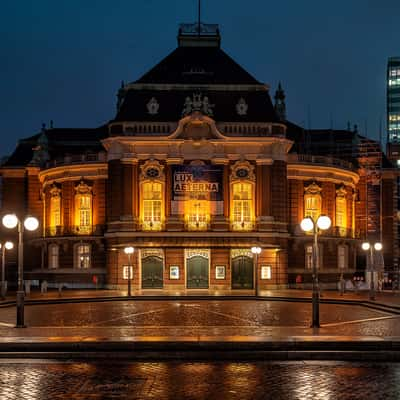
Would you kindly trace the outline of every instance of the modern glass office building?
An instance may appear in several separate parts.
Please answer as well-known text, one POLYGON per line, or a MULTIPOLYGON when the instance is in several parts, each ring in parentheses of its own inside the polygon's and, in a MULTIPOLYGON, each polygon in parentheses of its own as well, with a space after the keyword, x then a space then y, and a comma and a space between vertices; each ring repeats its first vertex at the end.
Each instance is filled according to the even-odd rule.
POLYGON ((400 57, 390 57, 388 61, 387 76, 387 139, 389 143, 400 143, 400 57))

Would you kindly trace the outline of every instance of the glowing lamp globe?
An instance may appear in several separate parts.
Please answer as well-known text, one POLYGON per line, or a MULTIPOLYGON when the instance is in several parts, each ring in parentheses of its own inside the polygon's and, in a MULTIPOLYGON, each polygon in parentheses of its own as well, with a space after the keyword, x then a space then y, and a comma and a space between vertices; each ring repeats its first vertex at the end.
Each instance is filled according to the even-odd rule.
POLYGON ((314 229, 314 223, 311 218, 307 217, 302 220, 300 224, 302 230, 306 232, 308 232, 314 229))
POLYGON ((11 229, 15 228, 18 224, 18 219, 16 215, 14 214, 6 214, 2 219, 2 223, 6 228, 11 229))
POLYGON ((260 254, 261 252, 261 248, 256 246, 255 246, 251 248, 251 252, 254 254, 260 254))
POLYGON ((331 219, 327 216, 320 216, 317 221, 317 225, 319 229, 324 230, 326 230, 330 228, 331 224, 331 219))
POLYGON ((6 249, 9 250, 13 249, 14 245, 12 242, 8 241, 7 241, 4 246, 5 246, 6 249))
POLYGON ((381 251, 383 247, 382 244, 383 243, 378 242, 374 244, 374 247, 376 251, 381 251))
POLYGON ((366 251, 370 249, 370 244, 367 242, 363 242, 361 246, 364 251, 366 251))
POLYGON ((130 246, 129 247, 125 247, 124 250, 125 254, 133 254, 134 252, 134 248, 130 246))
POLYGON ((25 219, 24 223, 24 227, 29 231, 34 231, 38 228, 39 224, 39 222, 37 218, 33 217, 29 217, 25 219))

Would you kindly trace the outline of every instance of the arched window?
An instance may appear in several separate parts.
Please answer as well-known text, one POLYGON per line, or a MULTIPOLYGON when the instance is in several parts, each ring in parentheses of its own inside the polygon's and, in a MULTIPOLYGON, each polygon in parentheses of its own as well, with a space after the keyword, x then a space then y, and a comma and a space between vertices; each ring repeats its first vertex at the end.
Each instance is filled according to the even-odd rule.
POLYGON ((51 269, 55 269, 59 268, 59 247, 58 245, 53 243, 54 244, 50 244, 48 248, 48 268, 51 269))
POLYGON ((88 185, 81 181, 77 187, 75 188, 76 192, 75 197, 75 218, 76 232, 80 234, 90 234, 92 231, 92 196, 91 189, 88 185))
POLYGON ((315 222, 321 214, 322 204, 321 191, 322 189, 314 182, 306 187, 304 197, 304 217, 311 217, 315 222))
POLYGON ((232 196, 233 200, 232 215, 232 228, 235 230, 251 230, 253 225, 253 184, 248 182, 238 182, 233 184, 232 185, 232 196))
POLYGON ((335 208, 335 224, 339 229, 339 234, 343 236, 346 234, 347 222, 347 210, 346 191, 343 186, 336 191, 335 208))
POLYGON ((81 243, 75 246, 75 268, 83 269, 87 269, 91 267, 91 245, 86 243, 81 243))

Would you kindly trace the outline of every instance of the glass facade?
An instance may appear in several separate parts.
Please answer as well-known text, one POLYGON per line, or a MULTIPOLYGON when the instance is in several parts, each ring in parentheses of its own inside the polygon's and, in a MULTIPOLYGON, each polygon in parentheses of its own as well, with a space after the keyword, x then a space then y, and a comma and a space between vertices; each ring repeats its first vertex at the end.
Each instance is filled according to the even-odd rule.
POLYGON ((400 57, 391 57, 388 62, 387 75, 387 138, 389 143, 400 143, 400 57))

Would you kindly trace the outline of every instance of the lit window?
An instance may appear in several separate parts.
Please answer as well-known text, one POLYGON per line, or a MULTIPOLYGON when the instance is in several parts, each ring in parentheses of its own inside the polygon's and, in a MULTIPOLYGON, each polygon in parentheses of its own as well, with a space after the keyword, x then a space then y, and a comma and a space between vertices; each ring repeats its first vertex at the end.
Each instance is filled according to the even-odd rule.
POLYGON ((142 210, 143 230, 162 230, 163 210, 163 199, 162 193, 163 185, 158 182, 144 182, 142 185, 142 210))
POLYGON ((49 269, 55 269, 59 268, 59 246, 56 244, 50 244, 48 250, 48 257, 49 257, 48 261, 48 265, 49 269))
POLYGON ((188 230, 207 230, 209 225, 210 217, 210 202, 207 200, 201 200, 196 199, 192 200, 187 200, 185 203, 185 217, 188 230))
POLYGON ((348 268, 348 247, 345 245, 339 245, 338 248, 338 268, 340 269, 344 269, 348 268))
POLYGON ((347 222, 347 209, 346 190, 342 187, 336 191, 335 210, 335 219, 336 225, 339 229, 339 234, 343 236, 346 234, 347 222))
POLYGON ((89 244, 80 244, 76 246, 76 253, 75 264, 76 268, 82 269, 86 269, 90 268, 91 261, 90 246, 89 244))
POLYGON ((54 235, 57 234, 57 227, 61 227, 61 190, 55 185, 53 185, 50 190, 50 201, 49 230, 50 235, 54 235))
POLYGON ((233 208, 232 211, 232 228, 235 230, 251 230, 253 226, 253 185, 250 183, 234 183, 232 186, 233 208))
POLYGON ((81 181, 75 188, 76 193, 75 196, 75 220, 76 232, 79 234, 90 234, 92 231, 92 197, 91 188, 85 182, 81 181))
POLYGON ((76 200, 77 210, 76 214, 77 222, 77 231, 80 233, 86 234, 91 232, 92 206, 91 208, 92 198, 91 194, 81 194, 76 196, 76 200))
POLYGON ((321 214, 322 201, 321 194, 320 195, 322 189, 314 182, 305 188, 304 203, 304 217, 311 217, 315 222, 321 214))

